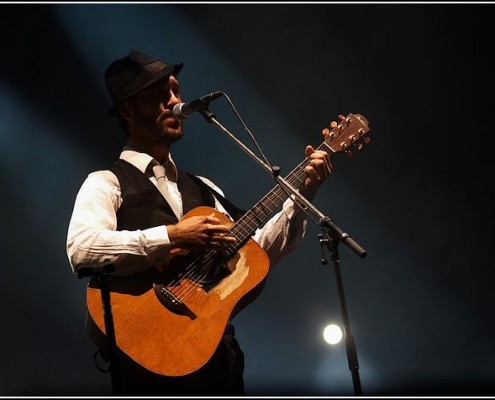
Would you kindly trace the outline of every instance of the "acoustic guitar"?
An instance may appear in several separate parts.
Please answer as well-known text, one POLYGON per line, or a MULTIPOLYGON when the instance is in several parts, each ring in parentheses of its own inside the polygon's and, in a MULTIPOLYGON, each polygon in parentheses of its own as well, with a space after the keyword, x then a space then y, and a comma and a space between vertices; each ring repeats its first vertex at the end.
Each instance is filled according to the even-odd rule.
MULTIPOLYGON (((237 238, 234 244, 225 245, 223 249, 196 254, 186 250, 176 249, 169 264, 163 268, 151 268, 144 272, 124 277, 112 277, 110 285, 111 305, 117 346, 140 365, 155 373, 168 376, 181 376, 194 372, 205 364, 214 353, 230 319, 255 299, 260 292, 269 270, 269 259, 265 252, 252 238, 253 234, 277 209, 287 198, 286 192, 278 184, 235 223, 223 214, 209 207, 198 207, 184 215, 183 220, 198 215, 205 216, 213 213, 223 223, 231 226, 228 234, 237 238)), ((327 151, 330 155, 341 152, 350 153, 353 147, 359 148, 370 139, 365 136, 369 130, 367 119, 358 114, 349 114, 338 123, 332 123, 329 128, 322 129, 324 140, 318 149, 327 151)), ((104 315, 100 289, 90 280, 86 293, 86 301, 89 313, 101 331, 105 333, 104 315)), ((310 162, 308 157, 284 178, 296 189, 306 180, 305 166, 310 162)))

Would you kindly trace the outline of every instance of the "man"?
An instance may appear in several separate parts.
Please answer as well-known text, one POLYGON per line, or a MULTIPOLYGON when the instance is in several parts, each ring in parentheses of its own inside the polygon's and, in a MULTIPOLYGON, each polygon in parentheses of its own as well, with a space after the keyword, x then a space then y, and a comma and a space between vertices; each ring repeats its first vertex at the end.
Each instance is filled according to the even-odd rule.
MULTIPOLYGON (((176 292, 187 287, 185 277, 194 282, 189 290, 212 299, 231 277, 248 269, 239 262, 219 262, 219 272, 212 266, 211 257, 227 254, 229 249, 237 250, 239 237, 232 228, 232 220, 242 218, 242 212, 222 196, 223 192, 208 179, 191 175, 176 166, 170 152, 172 144, 183 136, 182 122, 173 115, 173 107, 181 101, 178 76, 183 64, 173 65, 133 50, 129 55, 112 63, 105 72, 105 82, 113 103, 107 114, 118 119, 127 135, 127 143, 113 169, 90 173, 77 194, 67 238, 67 253, 74 273, 110 264, 115 268, 111 275, 112 295, 118 350, 116 361, 118 393, 129 395, 244 395, 243 371, 244 365, 243 354, 234 336, 233 326, 229 323, 221 324, 219 341, 213 340, 213 349, 199 364, 184 371, 179 369, 187 360, 185 349, 198 344, 215 324, 214 318, 202 315, 176 292), (196 263, 184 273, 184 264, 174 267, 173 262, 182 256, 207 254, 201 260, 209 270, 198 278, 191 275, 196 263), (141 300, 150 294, 151 300, 137 310, 127 310, 127 301, 141 300), (180 347, 175 341, 187 335, 195 325, 202 327, 180 347), (212 212, 189 216, 190 210, 197 210, 199 206, 208 206, 212 212), (176 278, 174 285, 156 285, 168 274, 176 278), (142 319, 148 305, 156 308, 149 321, 142 319), (166 329, 173 329, 174 322, 186 324, 173 334, 164 334, 166 329), (164 317, 172 317, 161 329, 157 328, 162 310, 164 317), (151 344, 150 336, 156 329, 164 337, 151 344), (165 167, 166 172, 155 176, 161 165, 165 167), (170 363, 171 374, 161 368, 170 363), (154 346, 165 346, 156 350, 154 346), (129 350, 126 346, 132 340, 129 350)), ((303 236, 306 224, 305 213, 287 198, 281 210, 262 227, 254 228, 255 253, 260 255, 260 264, 267 257, 267 265, 272 267, 286 254, 298 246, 303 236)), ((310 200, 320 185, 332 172, 328 154, 308 146, 304 149, 309 162, 305 168, 306 178, 298 190, 310 200)), ((88 288, 88 329, 97 346, 105 348, 102 319, 98 312, 100 306, 91 296, 96 285, 92 281, 88 288)), ((235 289, 222 288, 224 297, 235 289)))

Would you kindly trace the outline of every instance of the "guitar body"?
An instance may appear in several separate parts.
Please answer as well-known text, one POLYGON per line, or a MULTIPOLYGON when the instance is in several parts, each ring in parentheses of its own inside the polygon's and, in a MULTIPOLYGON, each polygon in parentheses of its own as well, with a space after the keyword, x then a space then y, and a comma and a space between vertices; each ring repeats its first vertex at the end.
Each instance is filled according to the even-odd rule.
MULTIPOLYGON (((230 273, 206 288, 196 283, 190 277, 177 275, 167 273, 167 265, 161 273, 155 267, 145 272, 123 277, 111 278, 110 293, 112 310, 117 346, 137 363, 155 373, 168 376, 182 376, 196 371, 210 359, 218 345, 231 316, 242 306, 246 305, 253 300, 248 294, 254 295, 258 286, 264 281, 269 269, 269 260, 265 252, 253 239, 249 239, 225 265, 230 273), (156 285, 163 285, 168 295, 182 300, 188 313, 182 313, 167 305, 156 285)), ((87 307, 92 318, 99 328, 105 333, 104 319, 100 289, 90 282, 86 292, 87 307)), ((225 224, 233 224, 231 220, 217 210, 207 207, 198 207, 185 214, 183 220, 193 216, 214 214, 225 224)))

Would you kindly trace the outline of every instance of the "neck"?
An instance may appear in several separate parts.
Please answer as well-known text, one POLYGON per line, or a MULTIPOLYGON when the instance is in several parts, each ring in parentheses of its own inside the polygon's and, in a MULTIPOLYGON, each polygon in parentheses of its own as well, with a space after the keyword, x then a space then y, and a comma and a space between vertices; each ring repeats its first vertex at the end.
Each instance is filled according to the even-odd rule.
POLYGON ((167 143, 161 143, 145 144, 129 140, 127 145, 138 152, 142 152, 148 154, 160 163, 162 164, 169 160, 170 145, 167 143))

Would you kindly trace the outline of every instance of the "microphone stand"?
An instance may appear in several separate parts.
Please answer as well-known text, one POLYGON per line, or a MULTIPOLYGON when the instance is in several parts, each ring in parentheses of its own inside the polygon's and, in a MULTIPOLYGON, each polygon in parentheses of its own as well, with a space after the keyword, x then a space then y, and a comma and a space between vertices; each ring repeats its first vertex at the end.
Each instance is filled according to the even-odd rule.
MULTIPOLYGON (((293 194, 293 199, 310 218, 317 221, 320 227, 325 233, 319 236, 321 245, 326 244, 332 255, 331 259, 335 270, 337 281, 340 305, 343 318, 345 343, 347 359, 353 382, 354 391, 356 396, 360 396, 363 394, 360 380, 358 359, 354 340, 351 334, 348 314, 345 300, 341 274, 339 265, 340 261, 338 251, 338 243, 343 242, 360 257, 363 258, 367 255, 366 251, 347 234, 341 229, 327 216, 322 213, 310 202, 294 188, 283 178, 279 176, 280 168, 277 166, 270 166, 258 157, 217 120, 214 114, 209 111, 206 104, 204 109, 199 111, 203 116, 207 122, 212 123, 229 136, 237 145, 263 168, 273 176, 275 180, 288 195, 293 194)), ((326 260, 322 257, 322 263, 327 264, 326 260)))
POLYGON ((110 292, 109 288, 110 284, 108 273, 113 272, 115 268, 113 264, 108 264, 95 268, 83 268, 77 272, 77 278, 90 277, 97 282, 100 289, 101 295, 107 343, 107 348, 109 363, 109 368, 111 375, 111 382, 114 395, 121 395, 120 388, 120 379, 116 357, 117 349, 113 318, 111 309, 110 292))
MULTIPOLYGON (((337 287, 343 322, 344 339, 349 369, 351 373, 353 383, 354 393, 357 397, 363 395, 359 372, 359 364, 354 339, 350 330, 350 325, 345 298, 344 293, 341 273, 339 263, 340 265, 340 260, 338 250, 339 238, 334 236, 331 232, 327 232, 324 234, 319 234, 318 237, 322 246, 325 244, 331 252, 331 260, 335 270, 337 287)), ((327 265, 327 261, 323 255, 321 262, 323 265, 327 265)))

